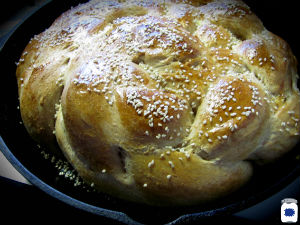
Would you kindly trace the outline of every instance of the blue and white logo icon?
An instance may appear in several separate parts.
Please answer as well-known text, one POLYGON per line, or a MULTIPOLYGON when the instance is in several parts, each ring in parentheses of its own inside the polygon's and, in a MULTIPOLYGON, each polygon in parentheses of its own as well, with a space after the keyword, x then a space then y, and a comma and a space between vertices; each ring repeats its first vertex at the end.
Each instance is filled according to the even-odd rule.
POLYGON ((292 208, 287 208, 283 211, 285 211, 284 214, 285 216, 289 217, 293 217, 295 214, 295 210, 292 208))
POLYGON ((286 198, 281 201, 281 221, 284 223, 296 223, 298 219, 298 211, 297 200, 295 199, 290 198, 286 198))

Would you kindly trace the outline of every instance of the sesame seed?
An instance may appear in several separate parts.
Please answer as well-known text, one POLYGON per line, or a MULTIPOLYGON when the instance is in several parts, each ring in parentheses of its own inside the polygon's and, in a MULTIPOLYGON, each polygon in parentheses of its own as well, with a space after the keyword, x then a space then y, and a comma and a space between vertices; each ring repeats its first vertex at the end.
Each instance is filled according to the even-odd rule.
POLYGON ((187 159, 190 159, 190 153, 186 152, 185 155, 187 159))
POLYGON ((150 161, 148 164, 148 168, 152 168, 153 167, 155 162, 154 161, 154 160, 150 161))
POLYGON ((172 169, 176 168, 175 167, 175 166, 172 161, 168 161, 169 164, 172 169))

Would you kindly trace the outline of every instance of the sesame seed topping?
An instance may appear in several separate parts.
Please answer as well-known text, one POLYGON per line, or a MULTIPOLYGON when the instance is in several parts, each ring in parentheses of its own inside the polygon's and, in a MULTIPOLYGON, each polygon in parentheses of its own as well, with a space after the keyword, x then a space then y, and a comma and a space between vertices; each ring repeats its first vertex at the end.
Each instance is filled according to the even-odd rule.
POLYGON ((168 161, 169 164, 172 169, 176 168, 175 167, 175 166, 172 161, 168 161))
POLYGON ((150 161, 148 164, 148 168, 152 168, 153 167, 155 162, 154 161, 154 160, 150 161))
POLYGON ((190 153, 186 152, 185 155, 187 159, 190 159, 190 153))

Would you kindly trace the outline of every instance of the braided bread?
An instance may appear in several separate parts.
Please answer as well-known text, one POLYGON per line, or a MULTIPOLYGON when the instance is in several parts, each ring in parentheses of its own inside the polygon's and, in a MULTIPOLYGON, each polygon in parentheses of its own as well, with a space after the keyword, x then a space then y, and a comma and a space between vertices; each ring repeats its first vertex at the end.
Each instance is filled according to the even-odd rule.
POLYGON ((252 163, 262 164, 276 160, 291 149, 299 139, 299 122, 300 100, 297 82, 296 59, 285 41, 264 28, 262 23, 243 2, 235 0, 172 0, 160 1, 154 0, 98 1, 94 0, 77 6, 62 14, 48 29, 32 38, 23 53, 17 67, 17 75, 21 114, 25 126, 32 137, 54 149, 56 142, 67 159, 85 180, 99 190, 121 198, 153 205, 185 205, 211 201, 233 192, 246 183, 253 173, 252 163))

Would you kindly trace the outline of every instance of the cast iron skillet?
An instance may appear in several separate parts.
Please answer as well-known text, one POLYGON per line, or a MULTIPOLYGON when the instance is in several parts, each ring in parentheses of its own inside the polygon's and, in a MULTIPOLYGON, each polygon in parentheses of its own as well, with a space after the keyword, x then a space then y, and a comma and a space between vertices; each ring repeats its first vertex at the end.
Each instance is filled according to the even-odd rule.
MULTIPOLYGON (((128 224, 161 224, 165 223, 176 224, 199 220, 218 215, 229 215, 256 204, 276 193, 287 185, 300 175, 299 155, 296 150, 299 144, 290 152, 278 161, 262 168, 254 167, 254 176, 246 186, 234 194, 210 204, 202 206, 186 207, 169 207, 163 208, 146 206, 125 201, 103 194, 92 192, 87 192, 85 188, 81 186, 75 187, 73 182, 60 176, 52 163, 42 157, 36 143, 31 139, 21 123, 20 113, 18 109, 18 99, 15 73, 17 61, 30 38, 48 28, 51 24, 61 13, 78 4, 79 1, 53 1, 43 7, 22 23, 9 38, 1 51, 0 58, 3 73, 1 77, 0 86, 1 103, 0 108, 0 149, 17 170, 34 185, 50 195, 64 202, 82 210, 128 224)), ((267 28, 285 39, 291 46, 295 55, 299 58, 299 47, 292 28, 292 13, 296 12, 294 7, 286 5, 269 5, 261 1, 246 1, 251 8, 262 20, 267 28), (273 12, 280 12, 280 18, 273 12), (283 20, 283 24, 278 22, 283 20)))

